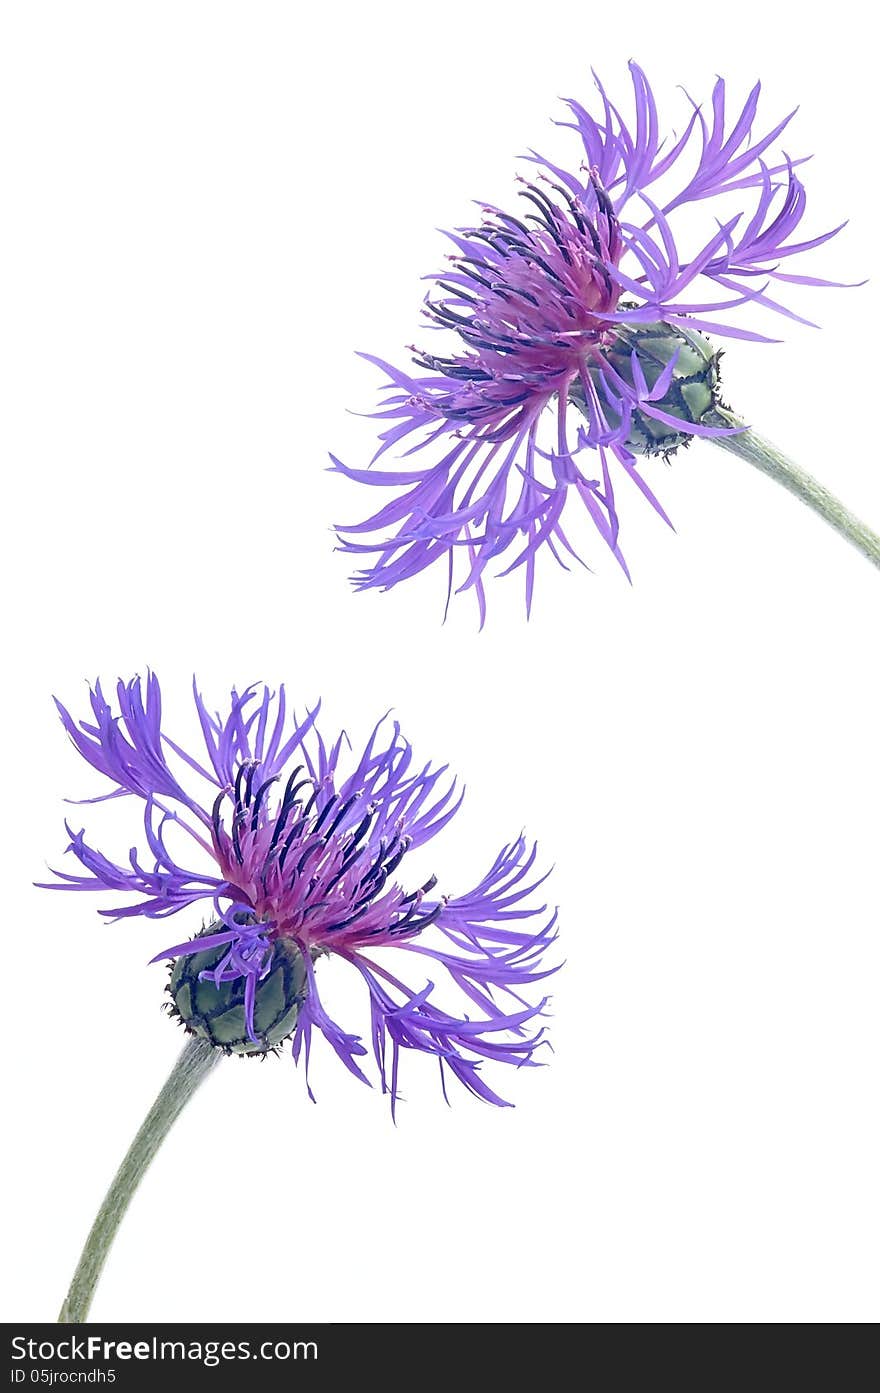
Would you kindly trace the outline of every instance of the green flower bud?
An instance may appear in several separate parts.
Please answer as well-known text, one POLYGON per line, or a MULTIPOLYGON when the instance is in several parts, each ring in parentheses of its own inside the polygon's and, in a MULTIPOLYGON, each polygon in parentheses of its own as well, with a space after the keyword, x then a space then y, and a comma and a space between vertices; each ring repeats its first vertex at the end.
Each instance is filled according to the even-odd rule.
MULTIPOLYGON (((214 969, 228 950, 225 945, 175 959, 167 989, 171 998, 170 1013, 180 1020, 188 1031, 207 1039, 227 1053, 264 1055, 282 1043, 294 1030, 299 1009, 307 993, 307 979, 302 955, 294 945, 280 939, 275 942, 270 970, 257 986, 254 1011, 256 1042, 249 1037, 246 1029, 244 999, 245 978, 216 986, 212 980, 199 980, 200 973, 214 969)), ((215 926, 202 931, 209 934, 215 926)))
MULTIPOLYGON (((693 424, 705 423, 719 405, 719 362, 721 354, 702 333, 662 323, 621 327, 613 344, 602 350, 602 356, 625 382, 634 385, 631 355, 635 352, 649 388, 653 388, 670 361, 677 356, 671 382, 665 395, 650 404, 668 415, 693 424)), ((692 439, 691 435, 636 409, 633 413, 626 445, 633 453, 646 455, 669 454, 692 439)), ((618 424, 620 419, 610 407, 599 380, 598 364, 591 372, 610 426, 618 424)), ((574 403, 584 411, 583 384, 575 384, 570 394, 574 403)))

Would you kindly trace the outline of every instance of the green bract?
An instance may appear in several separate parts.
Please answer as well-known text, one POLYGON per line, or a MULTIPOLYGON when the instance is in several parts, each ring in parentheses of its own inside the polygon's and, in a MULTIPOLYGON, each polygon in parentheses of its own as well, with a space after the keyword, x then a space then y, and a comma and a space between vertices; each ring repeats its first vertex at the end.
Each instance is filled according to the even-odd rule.
POLYGON ((224 945, 176 959, 167 989, 173 1002, 172 1012, 188 1029, 228 1053, 263 1054, 273 1049, 293 1033, 299 1009, 307 993, 307 979, 302 955, 292 944, 280 939, 275 944, 270 970, 257 986, 254 1011, 255 1042, 246 1031, 244 998, 245 981, 243 977, 216 985, 213 980, 200 980, 200 974, 214 969, 229 949, 224 945))
MULTIPOLYGON (((612 346, 602 350, 602 359, 631 387, 635 386, 632 359, 634 351, 649 389, 653 389, 664 370, 675 359, 672 380, 665 395, 649 404, 665 414, 694 425, 708 423, 719 402, 719 352, 702 333, 663 323, 621 328, 612 346)), ((692 435, 654 418, 636 408, 633 412, 626 446, 635 453, 645 455, 667 454, 693 439, 692 435)), ((591 372, 602 407, 610 426, 618 426, 621 418, 613 411, 601 386, 599 364, 591 372)), ((584 395, 582 383, 575 383, 570 392, 571 400, 583 410, 584 395)))

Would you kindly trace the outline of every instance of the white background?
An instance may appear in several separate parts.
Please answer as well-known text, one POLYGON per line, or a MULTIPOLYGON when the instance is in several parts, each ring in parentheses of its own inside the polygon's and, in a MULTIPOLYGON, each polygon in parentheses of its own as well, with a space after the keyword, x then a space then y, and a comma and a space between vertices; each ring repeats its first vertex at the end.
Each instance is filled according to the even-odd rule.
MULTIPOLYGON (((629 56, 646 66, 673 125, 684 111, 677 83, 706 98, 719 70, 742 98, 756 76, 765 82, 762 128, 802 102, 786 148, 816 155, 806 169, 812 233, 850 216, 852 225, 803 269, 855 281, 876 272, 876 78, 873 48, 858 41, 860 5, 836 3, 833 23, 810 24, 802 6, 670 7, 633 2, 600 22, 595 7, 547 0, 540 5, 46 4, 5 6, 0 59, 4 538, 3 1027, 9 1125, 4 1148, 5 1319, 52 1319, 105 1186, 181 1044, 159 1007, 164 970, 145 966, 170 926, 99 921, 96 900, 32 889, 64 849, 63 799, 100 791, 55 722, 50 693, 82 710, 87 679, 157 669, 175 729, 190 731, 190 673, 218 703, 231 683, 284 680, 300 705, 324 694, 326 723, 360 734, 392 704, 420 755, 451 760, 470 788, 464 809, 431 858, 446 883, 466 884, 522 824, 540 840, 564 926, 550 1068, 495 1078, 518 1106, 494 1111, 460 1093, 445 1107, 431 1069, 410 1062, 397 1129, 379 1092, 361 1087, 319 1046, 313 1107, 292 1061, 223 1063, 179 1124, 134 1201, 92 1310, 95 1319, 686 1321, 863 1321, 877 1318, 878 1178, 878 576, 858 554, 773 485, 707 444, 648 470, 678 528, 672 535, 633 494, 622 498, 632 589, 596 546, 594 575, 539 569, 534 617, 526 627, 518 579, 492 585, 486 632, 464 598, 441 627, 444 577, 437 571, 389 595, 351 596, 329 524, 362 516, 380 497, 323 471, 328 448, 359 465, 372 453, 373 426, 346 411, 371 407, 377 378, 355 348, 400 359, 420 327, 421 278, 446 250, 436 228, 466 221, 473 197, 507 199, 516 155, 529 146, 574 159, 574 137, 551 126, 558 95, 590 96, 589 65, 625 100, 629 56)), ((876 436, 877 280, 861 289, 800 292, 795 301, 822 331, 779 322, 785 345, 730 347, 725 382, 731 403, 877 525, 880 521, 876 436)), ((341 983, 329 1001, 346 1023, 368 1026, 360 994, 341 983)), ((113 813, 73 812, 125 854, 113 813)))

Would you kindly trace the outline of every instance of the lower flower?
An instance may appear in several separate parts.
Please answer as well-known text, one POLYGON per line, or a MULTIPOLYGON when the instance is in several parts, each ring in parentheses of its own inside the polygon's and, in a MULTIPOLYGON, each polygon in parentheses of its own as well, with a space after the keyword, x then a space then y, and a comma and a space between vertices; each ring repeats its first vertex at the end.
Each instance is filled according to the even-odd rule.
POLYGON ((91 694, 92 718, 78 722, 59 704, 62 721, 79 753, 113 786, 103 797, 134 796, 144 804, 144 840, 151 863, 134 847, 126 864, 111 860, 71 827, 69 849, 86 873, 57 872, 50 889, 123 892, 126 901, 101 912, 115 918, 165 918, 206 901, 214 911, 210 925, 155 955, 171 962, 171 1009, 188 1031, 229 1053, 264 1055, 288 1040, 307 1068, 315 1030, 322 1035, 350 1071, 363 1082, 368 1045, 329 1016, 318 987, 320 958, 333 954, 360 974, 370 1001, 370 1045, 383 1089, 397 1105, 400 1052, 415 1049, 436 1058, 444 1084, 448 1072, 488 1103, 505 1104, 483 1075, 485 1063, 536 1065, 548 997, 529 1000, 530 990, 557 969, 543 962, 556 937, 556 913, 534 903, 536 850, 521 837, 503 848, 477 886, 463 894, 435 894, 436 876, 409 888, 402 874, 406 855, 434 838, 461 806, 445 768, 414 767, 412 750, 396 723, 380 722, 346 773, 344 733, 328 746, 316 729, 317 707, 300 722, 288 719, 284 689, 233 691, 227 713, 212 714, 194 689, 205 753, 192 754, 163 730, 159 680, 151 675, 118 684, 116 712, 97 683, 91 694), (448 1009, 437 1000, 432 979, 411 987, 389 963, 389 948, 413 956, 445 975, 461 1009, 448 1009), (170 850, 172 832, 190 851, 170 850))

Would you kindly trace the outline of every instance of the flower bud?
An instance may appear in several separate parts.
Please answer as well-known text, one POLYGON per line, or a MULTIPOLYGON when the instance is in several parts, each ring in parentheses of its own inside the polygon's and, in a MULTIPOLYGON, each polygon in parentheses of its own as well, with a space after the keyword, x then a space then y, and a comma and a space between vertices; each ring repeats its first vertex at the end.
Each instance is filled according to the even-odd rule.
MULTIPOLYGON (((622 327, 611 345, 602 350, 602 357, 629 386, 635 387, 632 356, 635 352, 649 390, 653 391, 665 369, 675 359, 670 383, 662 397, 650 399, 649 405, 663 413, 694 425, 707 424, 719 402, 719 360, 721 355, 706 336, 696 331, 662 323, 622 327)), ((645 455, 668 454, 692 439, 690 432, 677 430, 667 422, 657 420, 636 407, 632 413, 629 433, 625 443, 632 452, 645 455)), ((591 372, 609 424, 618 425, 620 418, 609 405, 600 385, 598 367, 591 372)))
POLYGON ((269 970, 257 985, 254 1007, 254 1040, 248 1034, 245 1016, 245 981, 243 977, 217 985, 212 976, 202 976, 212 973, 228 951, 225 945, 175 959, 167 989, 171 998, 171 1014, 179 1019, 187 1030, 207 1039, 227 1053, 264 1055, 289 1037, 294 1029, 299 1009, 307 993, 307 979, 302 955, 291 943, 280 939, 275 942, 269 970))

